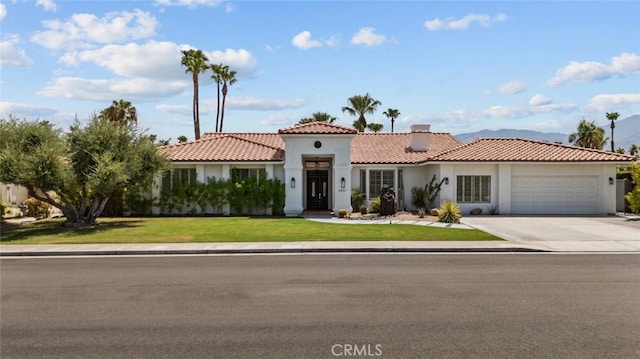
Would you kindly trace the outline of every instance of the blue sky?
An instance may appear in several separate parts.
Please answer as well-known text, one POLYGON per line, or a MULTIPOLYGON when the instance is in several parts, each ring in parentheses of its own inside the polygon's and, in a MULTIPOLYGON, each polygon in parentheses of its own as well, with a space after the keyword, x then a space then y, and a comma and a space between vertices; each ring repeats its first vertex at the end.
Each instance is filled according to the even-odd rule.
MULTIPOLYGON (((487 1, 405 1, 219 1, 195 0, 118 1, 2 0, 0 6, 0 116, 47 119, 65 128, 76 118, 86 119, 119 98, 131 101, 138 109, 140 126, 164 139, 185 135, 193 140, 192 79, 180 64, 181 50, 192 48, 203 50, 214 64, 222 62, 238 72, 238 82, 229 88, 224 127, 224 132, 274 132, 316 112, 327 112, 339 118, 338 124, 350 126, 356 118, 340 111, 350 96, 368 94, 383 103, 375 114, 368 116, 368 122, 380 122, 388 132, 391 124, 382 112, 391 107, 401 111, 395 131, 407 131, 411 124, 431 123, 433 131, 459 133, 488 129, 511 128, 570 133, 582 118, 606 124, 605 112, 618 111, 623 118, 640 113, 640 1, 487 1)), ((209 73, 200 76, 201 132, 214 130, 216 93, 209 73)))

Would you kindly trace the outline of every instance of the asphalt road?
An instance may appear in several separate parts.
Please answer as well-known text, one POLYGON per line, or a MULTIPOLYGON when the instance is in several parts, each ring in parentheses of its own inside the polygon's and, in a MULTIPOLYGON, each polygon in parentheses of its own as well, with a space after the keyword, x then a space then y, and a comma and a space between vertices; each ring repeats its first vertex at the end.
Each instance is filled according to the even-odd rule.
POLYGON ((640 254, 518 254, 416 254, 164 257, 51 258, 2 259, 0 266, 0 357, 5 358, 435 358, 640 358, 640 254))

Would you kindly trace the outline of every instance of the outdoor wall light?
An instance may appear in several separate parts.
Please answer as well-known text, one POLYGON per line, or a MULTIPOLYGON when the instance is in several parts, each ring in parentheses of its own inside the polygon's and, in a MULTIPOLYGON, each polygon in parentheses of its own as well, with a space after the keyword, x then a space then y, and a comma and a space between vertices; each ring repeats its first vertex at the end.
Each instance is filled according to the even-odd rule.
POLYGON ((290 186, 291 184, 291 188, 295 188, 296 182, 294 177, 292 177, 291 179, 290 186))
POLYGON ((342 177, 341 180, 340 185, 341 183, 341 188, 345 188, 346 186, 346 181, 344 177, 342 177))
POLYGON ((614 184, 614 180, 613 177, 609 177, 609 184, 612 185, 614 184))
POLYGON ((449 180, 448 177, 446 177, 442 180, 444 180, 444 184, 447 185, 449 184, 449 180))

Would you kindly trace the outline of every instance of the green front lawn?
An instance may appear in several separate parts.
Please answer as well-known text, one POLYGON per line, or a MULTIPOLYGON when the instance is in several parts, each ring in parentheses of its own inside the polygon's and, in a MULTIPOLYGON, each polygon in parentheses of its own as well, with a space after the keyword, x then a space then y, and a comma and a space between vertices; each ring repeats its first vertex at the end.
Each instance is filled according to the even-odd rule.
POLYGON ((11 228, 4 223, 0 237, 3 244, 59 244, 82 243, 154 243, 219 242, 275 242, 304 241, 480 241, 501 239, 490 234, 477 230, 419 226, 415 225, 348 224, 315 222, 299 218, 272 218, 226 217, 173 217, 171 218, 100 218, 98 226, 81 228, 66 228, 62 226, 63 219, 51 219, 11 228))

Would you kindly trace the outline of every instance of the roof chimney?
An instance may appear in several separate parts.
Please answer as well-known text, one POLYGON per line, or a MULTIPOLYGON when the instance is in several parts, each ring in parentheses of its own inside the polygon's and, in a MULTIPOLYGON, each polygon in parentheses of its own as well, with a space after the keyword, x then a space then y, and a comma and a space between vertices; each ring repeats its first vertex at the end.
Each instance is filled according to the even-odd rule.
POLYGON ((410 146, 413 151, 420 152, 425 152, 429 150, 429 144, 430 124, 424 124, 422 125, 410 125, 411 133, 411 139, 410 146))

